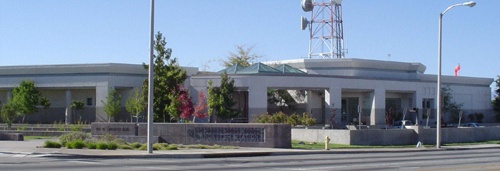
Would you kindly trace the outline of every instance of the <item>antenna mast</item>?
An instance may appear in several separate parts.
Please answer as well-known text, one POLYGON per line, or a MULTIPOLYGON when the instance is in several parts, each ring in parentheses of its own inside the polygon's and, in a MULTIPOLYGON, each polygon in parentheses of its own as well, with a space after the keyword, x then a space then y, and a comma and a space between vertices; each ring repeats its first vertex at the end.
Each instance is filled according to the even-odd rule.
POLYGON ((322 58, 345 58, 345 52, 343 38, 343 26, 342 15, 341 0, 329 0, 326 2, 312 2, 312 0, 302 0, 301 4, 302 8, 305 12, 311 12, 311 20, 309 21, 304 17, 301 18, 301 29, 305 30, 309 24, 309 48, 308 57, 309 59, 315 56, 322 58))

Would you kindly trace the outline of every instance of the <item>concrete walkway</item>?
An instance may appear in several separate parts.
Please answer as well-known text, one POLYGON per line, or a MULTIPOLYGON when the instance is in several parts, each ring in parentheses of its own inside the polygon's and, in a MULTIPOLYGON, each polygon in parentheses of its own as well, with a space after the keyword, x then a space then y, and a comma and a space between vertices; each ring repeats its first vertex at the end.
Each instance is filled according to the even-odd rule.
POLYGON ((131 150, 123 150, 119 149, 115 150, 103 150, 81 149, 71 149, 61 148, 57 149, 51 148, 41 148, 45 140, 31 140, 29 141, 0 141, 0 156, 29 157, 53 157, 76 158, 198 158, 221 157, 263 156, 270 155, 295 155, 339 153, 373 153, 396 152, 412 152, 421 151, 444 150, 458 150, 477 149, 500 148, 500 144, 487 144, 463 146, 447 146, 440 149, 433 148, 381 148, 359 149, 342 149, 320 150, 287 149, 269 148, 252 148, 242 147, 238 149, 200 149, 166 150, 155 151, 151 154, 147 153, 147 151, 131 150))

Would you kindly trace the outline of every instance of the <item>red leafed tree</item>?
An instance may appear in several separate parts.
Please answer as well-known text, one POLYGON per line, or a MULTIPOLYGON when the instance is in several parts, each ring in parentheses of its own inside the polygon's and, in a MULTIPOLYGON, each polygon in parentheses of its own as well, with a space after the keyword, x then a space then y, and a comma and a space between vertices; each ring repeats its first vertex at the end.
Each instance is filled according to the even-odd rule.
POLYGON ((182 88, 181 86, 179 95, 177 99, 180 104, 179 105, 178 110, 180 115, 179 116, 181 119, 186 120, 190 118, 194 111, 193 104, 191 101, 191 98, 190 98, 188 93, 183 86, 182 88))
POLYGON ((194 110, 193 117, 194 115, 193 121, 194 123, 195 118, 200 118, 202 119, 207 117, 208 115, 206 110, 207 108, 206 97, 204 93, 200 91, 198 94, 198 102, 194 108, 194 110))

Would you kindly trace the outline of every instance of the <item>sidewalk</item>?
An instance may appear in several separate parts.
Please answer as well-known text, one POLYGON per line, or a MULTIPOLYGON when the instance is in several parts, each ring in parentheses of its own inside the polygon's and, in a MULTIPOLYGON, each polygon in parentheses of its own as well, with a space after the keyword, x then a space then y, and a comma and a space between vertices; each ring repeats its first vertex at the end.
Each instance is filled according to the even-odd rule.
POLYGON ((381 148, 359 149, 342 149, 320 150, 289 149, 267 148, 252 148, 242 147, 238 149, 201 149, 165 150, 155 151, 151 154, 147 153, 147 151, 131 150, 103 150, 81 149, 71 149, 61 148, 57 149, 51 148, 37 148, 37 146, 42 146, 45 140, 31 140, 29 141, 0 141, 0 156, 8 155, 18 157, 53 157, 76 158, 204 158, 227 157, 259 156, 276 155, 296 155, 317 154, 350 153, 374 153, 397 152, 435 151, 436 150, 458 150, 477 149, 500 148, 500 144, 488 144, 464 146, 447 146, 440 149, 432 148, 381 148))

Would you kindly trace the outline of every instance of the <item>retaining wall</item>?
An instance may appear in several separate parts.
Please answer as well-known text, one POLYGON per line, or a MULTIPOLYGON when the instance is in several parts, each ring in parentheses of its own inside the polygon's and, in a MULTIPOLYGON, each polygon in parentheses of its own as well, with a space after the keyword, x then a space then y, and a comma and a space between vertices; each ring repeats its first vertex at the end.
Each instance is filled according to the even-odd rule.
MULTIPOLYGON (((287 124, 253 124, 221 123, 207 123, 203 124, 199 123, 183 124, 185 123, 155 123, 153 126, 153 136, 158 136, 160 142, 174 143, 177 144, 189 144, 226 145, 248 147, 288 148, 291 148, 291 127, 287 124)), ((91 124, 91 131, 93 136, 98 136, 108 133, 114 135, 125 137, 135 136, 140 137, 147 136, 147 123, 141 123, 137 125, 132 123, 112 123, 96 122, 91 124)))

